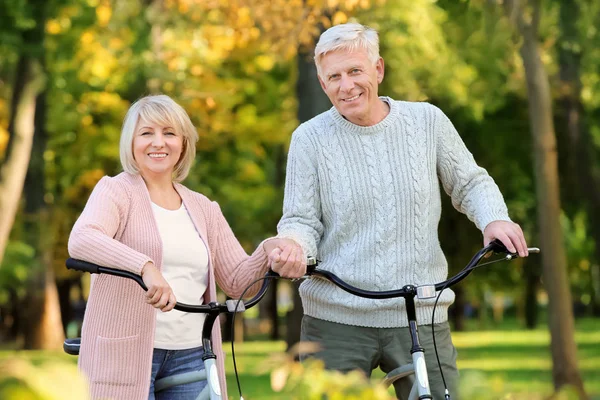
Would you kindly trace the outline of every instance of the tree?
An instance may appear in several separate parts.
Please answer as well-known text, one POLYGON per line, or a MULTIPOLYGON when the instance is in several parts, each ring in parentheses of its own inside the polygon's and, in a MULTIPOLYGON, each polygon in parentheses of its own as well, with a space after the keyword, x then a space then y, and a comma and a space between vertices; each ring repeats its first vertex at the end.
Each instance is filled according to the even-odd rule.
MULTIPOLYGON (((23 303, 27 319, 21 326, 26 348, 38 348, 59 349, 64 339, 53 269, 50 235, 45 229, 48 225, 48 213, 45 198, 44 154, 47 140, 46 127, 46 86, 38 86, 24 97, 20 84, 29 85, 28 78, 19 67, 23 67, 26 72, 36 71, 33 79, 46 80, 47 73, 45 66, 45 30, 50 4, 46 2, 34 2, 27 3, 24 11, 31 19, 30 27, 22 32, 22 47, 17 75, 17 83, 13 90, 13 99, 22 97, 12 104, 28 99, 30 113, 28 117, 29 132, 22 129, 21 136, 28 135, 28 146, 23 146, 19 170, 12 171, 18 178, 26 171, 25 188, 25 204, 24 211, 28 217, 24 219, 25 239, 38 251, 29 268, 28 291, 23 303)), ((16 192, 15 202, 19 200, 23 182, 16 192)), ((15 117, 14 135, 19 131, 15 117)), ((12 109, 19 113, 19 105, 12 109)), ((7 192, 14 196, 14 191, 7 192)))
POLYGON ((561 210, 560 204, 556 141, 553 119, 552 101, 548 76, 541 58, 541 51, 537 36, 542 11, 540 0, 530 0, 527 6, 516 0, 504 1, 506 14, 513 23, 522 41, 520 53, 525 71, 529 104, 529 113, 534 149, 536 189, 538 204, 538 213, 539 235, 542 251, 543 274, 544 284, 549 295, 548 317, 551 336, 551 349, 553 364, 553 380, 557 392, 565 385, 572 385, 579 391, 581 398, 586 398, 582 380, 577 365, 576 345, 574 339, 574 321, 572 309, 572 301, 566 267, 566 256, 559 218, 561 210))
MULTIPOLYGON (((560 36, 557 44, 560 64, 560 89, 559 107, 560 119, 567 138, 567 162, 568 176, 572 185, 567 185, 567 190, 573 188, 568 199, 580 206, 582 198, 589 221, 600 221, 600 174, 595 167, 598 163, 595 156, 597 151, 594 145, 589 126, 591 118, 586 118, 581 98, 583 86, 581 81, 582 67, 582 53, 584 49, 577 24, 581 19, 581 1, 560 2, 560 36)), ((592 222, 589 229, 597 244, 600 243, 600 224, 592 222)), ((592 264, 590 271, 600 268, 600 245, 595 245, 596 262, 592 264)), ((593 307, 600 312, 600 294, 593 291, 593 307)), ((592 273, 590 279, 592 288, 597 287, 600 282, 596 282, 592 273)))
POLYGON ((25 179, 33 141, 35 124, 36 102, 45 85, 46 77, 42 67, 41 56, 42 52, 41 46, 44 29, 44 12, 45 6, 43 1, 39 1, 33 13, 34 7, 26 8, 20 5, 2 4, 2 9, 11 9, 12 13, 6 15, 15 17, 11 20, 3 16, 0 20, 4 22, 2 26, 15 26, 21 29, 15 38, 16 46, 21 48, 15 72, 8 131, 9 135, 8 143, 4 156, 0 161, 0 220, 0 265, 1 265, 10 232, 13 225, 25 179), (29 12, 35 15, 29 16, 29 12))

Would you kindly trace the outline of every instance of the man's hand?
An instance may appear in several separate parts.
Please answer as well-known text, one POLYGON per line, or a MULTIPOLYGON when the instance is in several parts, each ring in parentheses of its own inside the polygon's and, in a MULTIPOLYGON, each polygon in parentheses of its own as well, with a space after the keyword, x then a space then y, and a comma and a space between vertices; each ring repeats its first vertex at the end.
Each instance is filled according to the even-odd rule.
POLYGON ((304 276, 306 272, 306 258, 303 253, 301 246, 297 244, 294 240, 282 238, 275 238, 267 241, 263 244, 264 249, 268 256, 271 269, 282 277, 294 279, 304 276))
POLYGON ((170 286, 153 263, 148 262, 143 268, 141 273, 142 279, 148 289, 146 295, 147 297, 146 302, 154 307, 159 309, 164 312, 172 311, 176 303, 176 299, 170 286))
POLYGON ((484 246, 487 246, 492 240, 497 239, 501 241, 510 252, 517 253, 520 257, 524 257, 528 256, 527 244, 522 230, 519 225, 512 222, 499 220, 489 223, 484 230, 484 246))

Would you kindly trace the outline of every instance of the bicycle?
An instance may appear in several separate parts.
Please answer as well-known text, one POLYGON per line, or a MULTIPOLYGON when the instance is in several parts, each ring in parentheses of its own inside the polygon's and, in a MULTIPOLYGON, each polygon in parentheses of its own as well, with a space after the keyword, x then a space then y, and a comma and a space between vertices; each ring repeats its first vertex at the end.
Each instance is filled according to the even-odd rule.
MULTIPOLYGON (((412 386, 407 400, 432 399, 423 349, 419 342, 418 329, 414 299, 429 299, 437 297, 433 311, 443 290, 459 283, 476 268, 496 262, 518 258, 517 254, 509 252, 500 241, 494 240, 475 254, 465 268, 454 276, 440 283, 423 285, 406 285, 401 289, 378 292, 364 290, 350 285, 331 272, 318 269, 318 261, 310 256, 307 262, 307 273, 302 279, 325 278, 347 292, 361 297, 375 299, 404 298, 412 343, 411 351, 413 363, 401 366, 388 373, 383 379, 384 386, 388 387, 398 380, 407 378, 412 386), (506 257, 478 265, 482 259, 488 257, 492 253, 504 253, 506 257)), ((204 349, 203 361, 205 370, 166 377, 155 382, 155 392, 174 386, 206 379, 208 383, 196 400, 221 400, 219 381, 215 364, 216 356, 212 351, 211 330, 218 316, 222 313, 234 313, 241 312, 257 304, 264 296, 268 288, 270 280, 280 278, 278 274, 270 270, 267 274, 251 283, 246 290, 260 280, 264 280, 262 287, 252 299, 245 302, 238 300, 227 300, 226 304, 212 303, 204 305, 192 305, 177 303, 173 309, 188 312, 207 313, 202 332, 202 341, 204 349)), ((126 271, 105 267, 74 259, 67 259, 67 268, 90 273, 105 273, 135 280, 144 290, 148 290, 140 276, 126 271)), ((80 338, 65 339, 63 347, 66 353, 79 355, 80 338)), ((528 248, 529 253, 540 253, 539 248, 528 248)), ((446 387, 446 399, 450 400, 450 396, 446 387)), ((234 355, 234 365, 237 380, 237 369, 234 355)), ((238 379, 238 389, 242 400, 241 390, 238 379)))
MULTIPOLYGON (((211 335, 212 328, 219 315, 223 313, 233 313, 242 312, 258 303, 264 296, 268 288, 270 278, 275 278, 274 274, 259 279, 264 281, 260 290, 253 298, 245 302, 238 300, 227 300, 224 305, 214 302, 202 305, 194 305, 178 303, 174 306, 174 310, 193 313, 207 313, 202 330, 202 344, 204 351, 203 360, 204 370, 169 376, 155 381, 155 393, 171 387, 188 383, 206 380, 207 384, 195 400, 222 400, 219 378, 216 365, 216 356, 213 350, 211 335)), ((97 274, 108 274, 134 280, 144 291, 148 290, 140 276, 127 271, 106 267, 83 261, 70 258, 65 262, 68 269, 97 274)), ((64 341, 63 348, 66 353, 73 355, 79 355, 81 338, 71 338, 64 341)), ((238 378, 238 387, 240 391, 240 399, 243 399, 239 385, 238 378)), ((250 287, 259 280, 257 280, 247 287, 250 287)))
MULTIPOLYGON (((509 252, 500 240, 494 240, 475 254, 467 265, 459 273, 443 282, 416 286, 412 285, 405 285, 402 289, 383 291, 379 292, 363 290, 348 284, 331 272, 317 269, 317 263, 313 262, 305 278, 313 277, 326 279, 347 292, 357 296, 373 299, 386 299, 402 297, 405 301, 410 334, 412 342, 411 352, 413 363, 401 366, 388 373, 383 379, 383 384, 387 388, 399 379, 408 379, 412 386, 407 400, 413 400, 432 399, 424 355, 424 350, 419 343, 415 304, 414 299, 430 299, 435 298, 434 311, 442 291, 455 285, 461 281, 476 268, 496 262, 511 260, 519 256, 515 253, 509 252), (505 253, 505 257, 479 265, 481 260, 493 254, 505 253)), ((539 248, 528 248, 529 253, 540 253, 539 248)), ((450 395, 446 386, 445 391, 445 399, 450 400, 450 395)), ((438 364, 445 386, 445 382, 438 357, 438 364)), ((434 336, 434 349, 437 355, 434 336)))

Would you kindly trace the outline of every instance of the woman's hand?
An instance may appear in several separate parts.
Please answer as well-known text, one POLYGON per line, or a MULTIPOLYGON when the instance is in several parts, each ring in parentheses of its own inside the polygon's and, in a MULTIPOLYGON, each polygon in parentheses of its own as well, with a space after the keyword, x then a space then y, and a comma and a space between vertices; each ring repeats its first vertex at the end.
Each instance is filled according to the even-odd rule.
POLYGON ((154 307, 159 309, 163 312, 167 312, 172 310, 176 303, 176 299, 170 286, 153 263, 149 262, 142 268, 141 276, 148 290, 146 294, 147 298, 146 302, 154 307))
POLYGON ((263 245, 266 253, 267 253, 271 269, 282 277, 291 279, 300 278, 306 274, 306 258, 303 253, 301 246, 291 239, 275 238, 265 242, 263 245))

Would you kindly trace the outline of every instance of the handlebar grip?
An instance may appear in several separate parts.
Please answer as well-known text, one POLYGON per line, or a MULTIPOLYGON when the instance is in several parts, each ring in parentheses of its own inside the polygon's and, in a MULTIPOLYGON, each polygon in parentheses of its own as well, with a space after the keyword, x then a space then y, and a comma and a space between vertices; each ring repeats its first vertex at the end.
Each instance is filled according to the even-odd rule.
POLYGON ((99 266, 95 264, 75 259, 69 257, 66 261, 66 267, 73 270, 98 274, 99 272, 99 266))
MULTIPOLYGON (((504 253, 509 254, 514 256, 515 254, 510 252, 502 242, 498 239, 494 239, 494 240, 490 242, 488 246, 486 247, 487 249, 495 252, 496 253, 504 253)), ((540 249, 536 247, 528 247, 527 249, 529 253, 540 253, 540 249)))
POLYGON ((498 239, 494 239, 487 245, 488 249, 496 253, 505 253, 510 254, 510 253, 504 244, 498 239))

